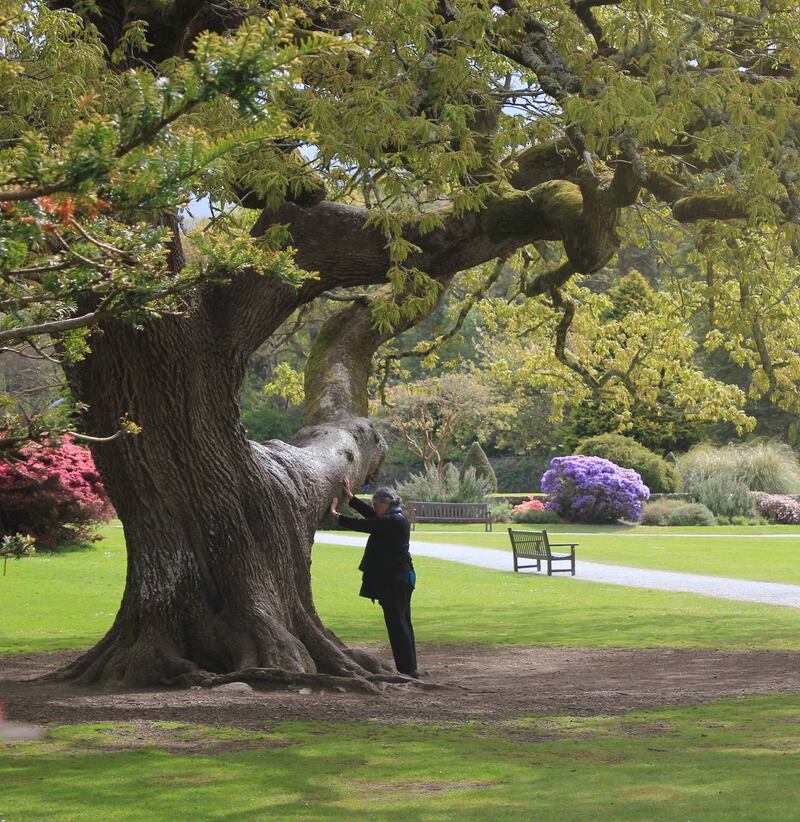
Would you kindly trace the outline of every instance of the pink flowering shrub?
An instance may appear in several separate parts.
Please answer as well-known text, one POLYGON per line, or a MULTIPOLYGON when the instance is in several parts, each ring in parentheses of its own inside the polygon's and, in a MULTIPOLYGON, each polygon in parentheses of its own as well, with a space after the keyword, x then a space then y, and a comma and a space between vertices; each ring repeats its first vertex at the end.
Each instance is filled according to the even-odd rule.
POLYGON ((530 498, 512 508, 512 515, 524 513, 531 511, 540 511, 545 510, 545 504, 536 498, 530 498))
POLYGON ((771 522, 782 524, 800 524, 800 503, 792 498, 787 496, 756 492, 755 495, 758 514, 771 522))
POLYGON ((515 523, 536 524, 546 524, 560 522, 561 518, 554 512, 548 510, 545 504, 541 500, 534 498, 530 498, 514 507, 511 512, 511 518, 515 523))
POLYGON ((17 453, 19 461, 0 463, 0 515, 5 533, 19 532, 33 535, 40 546, 51 547, 64 540, 92 539, 94 526, 99 522, 110 520, 114 513, 89 451, 73 443, 69 436, 64 436, 60 444, 30 446, 17 453))

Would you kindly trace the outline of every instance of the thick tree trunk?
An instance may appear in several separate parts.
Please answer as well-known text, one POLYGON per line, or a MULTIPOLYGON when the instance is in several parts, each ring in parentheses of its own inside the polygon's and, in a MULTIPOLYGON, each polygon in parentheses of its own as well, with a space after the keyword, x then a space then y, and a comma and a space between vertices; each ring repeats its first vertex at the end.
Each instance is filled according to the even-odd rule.
MULTIPOLYGON (((238 418, 238 394, 245 358, 227 350, 206 324, 168 317, 140 332, 117 324, 92 338, 92 354, 69 373, 76 396, 88 404, 87 430, 100 434, 113 431, 125 413, 142 426, 142 433, 93 446, 95 458, 124 527, 128 553, 127 581, 119 613, 107 636, 60 675, 84 684, 126 685, 191 684, 246 670, 260 679, 326 675, 362 677, 379 672, 379 664, 371 655, 348 649, 324 628, 314 608, 310 582, 311 547, 314 531, 325 512, 326 502, 344 474, 360 481, 380 464, 382 442, 363 419, 346 417, 333 429, 304 430, 299 447, 273 441, 263 446, 248 442, 238 418)), ((358 585, 354 566, 353 597, 358 585)))

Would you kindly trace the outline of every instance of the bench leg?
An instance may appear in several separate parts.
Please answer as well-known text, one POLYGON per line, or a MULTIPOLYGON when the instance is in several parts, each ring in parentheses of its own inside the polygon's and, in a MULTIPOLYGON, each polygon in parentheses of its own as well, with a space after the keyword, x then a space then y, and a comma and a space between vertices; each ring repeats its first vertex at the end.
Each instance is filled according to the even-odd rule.
POLYGON ((513 555, 514 572, 518 572, 518 563, 516 553, 515 551, 513 555))
POLYGON ((547 562, 547 570, 548 576, 552 576, 552 560, 548 559, 547 562))

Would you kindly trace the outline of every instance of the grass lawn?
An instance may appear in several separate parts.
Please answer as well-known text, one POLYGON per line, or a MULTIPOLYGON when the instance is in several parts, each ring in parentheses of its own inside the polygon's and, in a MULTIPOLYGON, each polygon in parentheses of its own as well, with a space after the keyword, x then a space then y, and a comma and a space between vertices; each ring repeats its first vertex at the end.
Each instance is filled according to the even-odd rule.
POLYGON ((176 724, 151 723, 176 738, 213 745, 209 752, 174 753, 133 738, 129 724, 76 725, 52 729, 41 742, 0 743, 0 817, 8 822, 124 820, 310 820, 364 818, 383 820, 557 820, 561 822, 596 820, 766 820, 796 820, 800 801, 800 694, 722 701, 698 707, 630 713, 620 717, 537 717, 508 722, 459 726, 354 724, 317 725, 287 724, 260 733, 176 724), (135 747, 119 751, 121 738, 135 747))
MULTIPOLYGON (((577 580, 489 571, 421 557, 417 562, 419 585, 415 598, 415 626, 421 641, 444 643, 484 643, 490 645, 554 645, 590 647, 658 647, 800 649, 797 610, 789 608, 721 600, 685 594, 604 585, 577 580)), ((10 563, 7 577, 0 577, 0 652, 25 652, 85 648, 98 639, 110 625, 121 598, 125 571, 124 543, 121 528, 103 528, 106 539, 86 549, 60 554, 46 554, 10 563)), ((357 596, 359 551, 353 548, 316 545, 312 569, 317 607, 324 621, 348 642, 385 641, 385 631, 378 606, 357 596)), ((477 542, 469 535, 458 534, 460 541, 477 542)))
MULTIPOLYGON (((700 706, 633 712, 617 717, 540 716, 461 725, 353 723, 284 724, 257 732, 170 722, 80 724, 49 728, 42 741, 0 743, 0 821, 9 822, 124 820, 333 820, 360 818, 397 821, 530 820, 565 822, 595 820, 765 820, 797 820, 800 803, 800 693, 720 701, 700 706)), ((538 576, 489 571, 421 557, 418 566, 420 584, 415 599, 415 625, 421 641, 449 643, 544 644, 595 647, 800 648, 797 610, 538 576)), ((125 552, 121 529, 107 526, 104 541, 85 549, 10 562, 7 577, 0 577, 0 652, 25 652, 86 647, 103 633, 113 618, 124 583, 125 552)), ((318 544, 314 549, 314 589, 321 616, 345 641, 386 641, 379 608, 358 597, 357 549, 318 544)), ((484 535, 451 534, 452 540, 481 545, 484 535)))
MULTIPOLYGON (((578 558, 602 563, 765 581, 800 584, 800 526, 735 526, 709 527, 580 526, 572 524, 543 526, 520 524, 512 527, 533 530, 547 529, 549 534, 570 534, 574 536, 553 541, 574 541, 579 543, 578 558)), ((507 532, 508 524, 495 524, 493 533, 486 533, 481 525, 456 525, 420 524, 411 539, 435 542, 465 544, 511 551, 507 532)))

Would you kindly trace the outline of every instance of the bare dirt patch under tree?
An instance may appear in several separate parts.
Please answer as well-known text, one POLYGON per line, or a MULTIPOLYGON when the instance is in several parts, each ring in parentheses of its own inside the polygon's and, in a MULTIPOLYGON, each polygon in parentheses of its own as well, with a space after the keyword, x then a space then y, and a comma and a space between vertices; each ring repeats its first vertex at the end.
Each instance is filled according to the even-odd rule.
POLYGON ((773 651, 729 652, 703 650, 650 649, 646 650, 614 649, 606 650, 526 647, 499 648, 424 645, 419 653, 426 675, 422 684, 389 685, 380 696, 285 687, 271 690, 252 690, 245 687, 179 690, 89 690, 62 683, 36 680, 77 656, 72 652, 0 656, 0 697, 9 718, 43 724, 114 721, 167 720, 263 729, 286 720, 351 721, 362 720, 444 722, 501 719, 534 714, 616 714, 631 710, 700 703, 719 698, 761 693, 800 691, 800 653, 773 651))

